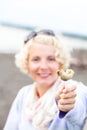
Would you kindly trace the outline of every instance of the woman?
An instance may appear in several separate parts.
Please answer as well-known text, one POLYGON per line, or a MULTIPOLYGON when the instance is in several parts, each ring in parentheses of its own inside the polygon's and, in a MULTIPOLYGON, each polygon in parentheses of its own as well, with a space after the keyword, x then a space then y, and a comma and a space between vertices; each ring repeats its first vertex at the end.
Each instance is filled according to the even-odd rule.
POLYGON ((17 96, 14 101, 7 120, 4 130, 82 130, 82 129, 84 125, 87 114, 87 106, 86 108, 87 102, 87 90, 85 86, 81 83, 72 80, 66 81, 64 81, 58 76, 57 71, 59 71, 64 70, 68 68, 70 63, 70 56, 69 52, 61 43, 57 37, 52 30, 40 30, 42 31, 34 32, 30 33, 24 42, 24 44, 22 50, 17 54, 16 55, 16 64, 19 69, 30 76, 34 81, 34 83, 30 85, 24 87, 19 91, 17 96))

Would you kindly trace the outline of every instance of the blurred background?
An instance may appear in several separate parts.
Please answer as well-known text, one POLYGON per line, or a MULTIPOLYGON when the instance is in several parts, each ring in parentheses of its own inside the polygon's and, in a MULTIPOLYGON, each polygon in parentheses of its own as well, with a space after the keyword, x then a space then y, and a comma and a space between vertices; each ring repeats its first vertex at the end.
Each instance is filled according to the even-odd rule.
POLYGON ((23 43, 23 41, 28 33, 33 30, 44 29, 53 29, 59 36, 59 37, 62 41, 68 48, 73 50, 71 54, 72 54, 72 60, 71 65, 70 67, 74 69, 75 72, 74 79, 83 82, 86 86, 87 84, 87 14, 86 16, 87 8, 87 4, 86 0, 42 0, 14 0, 0 0, 0 118, 2 119, 0 122, 0 130, 2 130, 6 121, 11 105, 19 89, 25 85, 32 83, 32 80, 27 76, 20 72, 16 67, 14 62, 15 60, 14 56, 20 49, 23 43))

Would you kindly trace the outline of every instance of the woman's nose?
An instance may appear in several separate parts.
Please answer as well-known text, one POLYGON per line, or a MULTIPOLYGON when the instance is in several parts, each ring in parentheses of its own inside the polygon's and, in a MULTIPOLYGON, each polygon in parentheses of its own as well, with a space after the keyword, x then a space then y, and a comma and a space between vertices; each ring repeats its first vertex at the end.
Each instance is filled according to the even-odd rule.
POLYGON ((48 68, 48 64, 47 61, 41 61, 40 68, 44 69, 48 68))

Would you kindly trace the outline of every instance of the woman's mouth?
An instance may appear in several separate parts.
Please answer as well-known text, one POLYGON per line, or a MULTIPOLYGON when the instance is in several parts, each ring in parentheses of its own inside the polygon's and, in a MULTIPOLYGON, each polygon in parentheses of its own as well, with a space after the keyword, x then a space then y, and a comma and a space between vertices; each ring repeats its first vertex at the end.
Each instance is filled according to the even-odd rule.
POLYGON ((44 73, 38 75, 42 78, 48 78, 50 74, 46 73, 42 74, 44 73))

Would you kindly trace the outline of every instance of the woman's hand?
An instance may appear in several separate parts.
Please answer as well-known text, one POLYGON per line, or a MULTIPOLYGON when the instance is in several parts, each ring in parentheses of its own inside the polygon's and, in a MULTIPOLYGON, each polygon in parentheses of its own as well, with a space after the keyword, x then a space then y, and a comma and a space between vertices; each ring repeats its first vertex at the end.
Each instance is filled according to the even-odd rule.
POLYGON ((75 90, 76 90, 76 86, 70 86, 72 87, 64 86, 60 88, 59 89, 59 90, 57 94, 56 98, 58 102, 58 106, 59 110, 64 111, 62 112, 67 112, 74 108, 76 95, 75 90))

